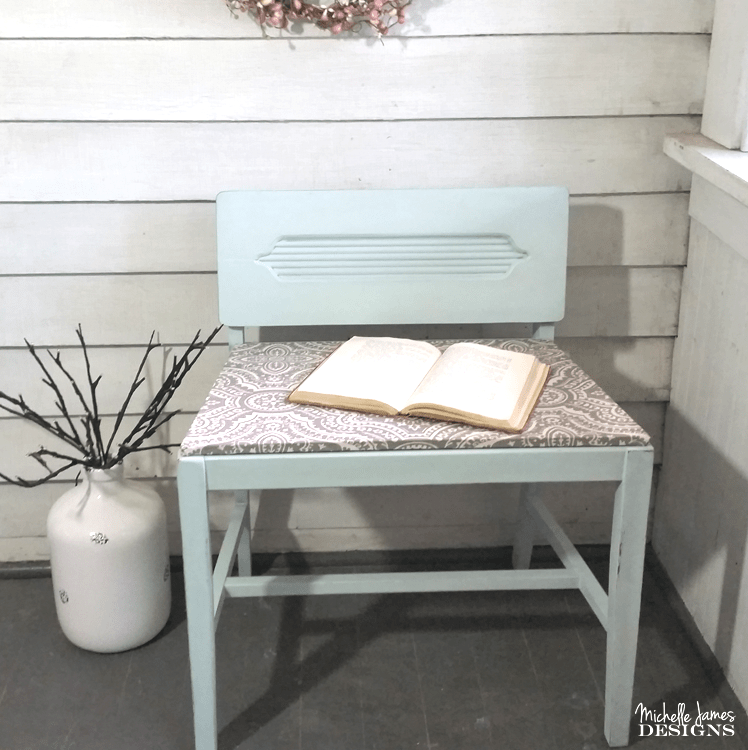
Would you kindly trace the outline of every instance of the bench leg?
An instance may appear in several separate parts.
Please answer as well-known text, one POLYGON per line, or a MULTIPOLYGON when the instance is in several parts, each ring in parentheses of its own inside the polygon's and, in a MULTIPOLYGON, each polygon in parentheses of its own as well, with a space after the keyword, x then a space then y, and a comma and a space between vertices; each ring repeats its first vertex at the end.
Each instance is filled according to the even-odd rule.
POLYGON ((179 461, 177 476, 182 539, 189 647, 196 750, 216 750, 217 744, 215 630, 213 609, 212 574, 207 492, 204 461, 199 458, 184 458, 179 461))
MULTIPOLYGON (((237 551, 238 574, 241 576, 252 576, 251 547, 250 512, 248 509, 243 526, 237 551)), ((235 495, 236 501, 246 501, 249 509, 249 491, 236 491, 235 495)))
POLYGON ((633 687, 638 634, 643 568, 653 461, 652 451, 632 450, 627 453, 623 479, 616 492, 612 530, 608 598, 608 613, 604 732, 610 747, 628 746, 630 724, 632 716, 633 687))
POLYGON ((514 569, 529 569, 536 532, 535 522, 530 512, 529 503, 530 498, 537 494, 539 490, 539 484, 526 483, 521 486, 517 524, 513 549, 512 562, 514 569))

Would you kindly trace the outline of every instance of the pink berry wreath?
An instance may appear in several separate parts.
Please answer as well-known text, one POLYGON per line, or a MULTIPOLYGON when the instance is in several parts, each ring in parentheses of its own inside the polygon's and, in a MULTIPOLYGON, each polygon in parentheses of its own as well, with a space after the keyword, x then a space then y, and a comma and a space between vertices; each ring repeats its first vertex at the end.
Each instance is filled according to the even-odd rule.
POLYGON ((368 25, 380 35, 386 35, 392 25, 404 22, 405 16, 404 10, 411 0, 335 0, 327 5, 321 5, 305 0, 224 0, 232 12, 240 11, 252 15, 264 31, 266 26, 281 29, 287 28, 290 22, 299 20, 313 23, 317 26, 334 34, 350 30, 357 31, 368 25))

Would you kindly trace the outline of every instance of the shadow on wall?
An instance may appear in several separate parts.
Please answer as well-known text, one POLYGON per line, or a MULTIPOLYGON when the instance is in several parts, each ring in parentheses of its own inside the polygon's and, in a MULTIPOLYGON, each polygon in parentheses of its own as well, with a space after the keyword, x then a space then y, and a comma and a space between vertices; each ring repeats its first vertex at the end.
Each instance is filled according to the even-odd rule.
MULTIPOLYGON (((568 261, 569 265, 573 266, 581 264, 590 265, 614 265, 623 261, 623 245, 624 239, 623 218, 621 210, 606 205, 584 204, 571 204, 569 218, 568 261)), ((628 313, 626 309, 621 313, 628 313)))
POLYGON ((745 627, 745 603, 741 606, 741 594, 746 587, 744 572, 748 526, 748 477, 722 454, 711 440, 673 406, 667 413, 665 454, 667 458, 664 464, 656 503, 652 545, 706 641, 714 653, 741 701, 746 704, 745 688, 729 677, 745 674, 747 654, 741 652, 742 643, 736 641, 736 634, 745 627))

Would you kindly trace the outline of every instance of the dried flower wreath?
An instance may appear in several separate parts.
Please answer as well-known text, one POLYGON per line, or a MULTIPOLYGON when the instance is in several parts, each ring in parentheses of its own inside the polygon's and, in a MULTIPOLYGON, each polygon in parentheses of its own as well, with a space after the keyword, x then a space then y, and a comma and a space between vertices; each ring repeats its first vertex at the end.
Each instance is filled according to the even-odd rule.
POLYGON ((326 6, 304 0, 225 0, 228 7, 237 18, 235 11, 245 12, 252 15, 265 33, 265 26, 283 29, 288 27, 289 22, 299 20, 313 23, 318 27, 336 34, 351 30, 356 32, 367 26, 372 27, 380 35, 386 35, 390 27, 396 23, 403 23, 405 19, 404 9, 412 0, 334 0, 326 6))

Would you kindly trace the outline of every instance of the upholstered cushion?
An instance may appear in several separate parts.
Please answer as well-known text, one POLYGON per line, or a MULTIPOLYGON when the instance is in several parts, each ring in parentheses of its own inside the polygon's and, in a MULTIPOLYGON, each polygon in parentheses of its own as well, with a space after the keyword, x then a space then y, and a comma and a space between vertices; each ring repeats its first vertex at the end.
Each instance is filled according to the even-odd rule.
MULTIPOLYGON (((332 408, 288 403, 287 396, 341 342, 255 343, 235 347, 181 446, 181 455, 431 449, 646 445, 650 437, 617 405, 556 344, 526 339, 506 340, 482 340, 478 342, 511 350, 532 353, 552 368, 549 380, 523 432, 518 434, 416 417, 386 417, 332 408)), ((442 349, 454 342, 433 342, 442 349)))

